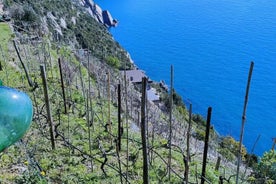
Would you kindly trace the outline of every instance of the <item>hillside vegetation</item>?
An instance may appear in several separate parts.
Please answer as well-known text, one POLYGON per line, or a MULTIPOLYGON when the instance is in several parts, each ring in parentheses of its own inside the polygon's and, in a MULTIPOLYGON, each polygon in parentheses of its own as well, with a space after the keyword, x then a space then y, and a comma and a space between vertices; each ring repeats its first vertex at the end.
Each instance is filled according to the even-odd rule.
MULTIPOLYGON (((170 104, 168 93, 157 84, 153 85, 161 95, 162 100, 158 105, 147 100, 145 117, 141 116, 141 91, 126 80, 120 69, 129 69, 135 67, 128 54, 112 37, 107 28, 100 24, 87 13, 82 1, 72 0, 57 1, 43 0, 38 2, 34 0, 17 1, 5 0, 5 8, 13 20, 8 23, 0 23, 0 78, 3 84, 26 92, 32 98, 34 109, 33 121, 30 129, 23 138, 0 154, 0 183, 135 183, 143 183, 145 174, 143 167, 143 145, 147 144, 148 176, 150 183, 185 183, 187 178, 189 183, 199 183, 201 179, 202 157, 205 136, 206 122, 201 115, 190 115, 177 93, 173 94, 172 119, 169 115, 170 104), (142 141, 140 128, 142 119, 146 120, 146 140, 142 141), (45 70, 48 93, 48 101, 44 94, 42 70, 45 70), (122 127, 117 127, 120 121, 122 127), (172 128, 172 134, 168 131, 172 128), (121 138, 117 135, 121 132, 121 138), (121 101, 118 100, 120 93, 121 101)), ((205 183, 235 183, 237 143, 232 137, 219 137, 213 128, 210 131, 210 136, 205 183)), ((274 166, 269 167, 266 161, 275 157, 273 152, 265 157, 254 173, 247 165, 242 165, 239 181, 245 183, 274 183, 273 173, 274 166), (260 173, 261 169, 269 172, 260 173)), ((243 160, 253 167, 257 167, 256 158, 248 153, 243 146, 243 160)))

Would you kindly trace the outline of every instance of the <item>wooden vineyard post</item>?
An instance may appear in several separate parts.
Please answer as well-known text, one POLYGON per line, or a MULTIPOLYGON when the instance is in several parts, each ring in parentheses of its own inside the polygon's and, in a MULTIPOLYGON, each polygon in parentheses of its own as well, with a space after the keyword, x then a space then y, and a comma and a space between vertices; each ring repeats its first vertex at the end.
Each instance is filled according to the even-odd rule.
MULTIPOLYGON (((90 71, 91 73, 90 69, 91 71, 90 62, 90 56, 89 58, 90 54, 90 51, 87 51, 88 57, 87 55, 88 65, 87 69, 88 75, 88 86, 89 96, 91 95, 91 76, 90 71)), ((90 107, 89 109, 91 110, 89 110, 91 114, 90 118, 91 116, 91 123, 93 132, 94 130, 94 115, 92 107, 93 103, 92 102, 92 98, 89 97, 89 101, 90 107)))
MULTIPOLYGON (((108 126, 110 135, 112 135, 112 130, 111 121, 111 92, 110 85, 111 87, 110 80, 110 72, 107 73, 108 77, 108 126)), ((112 136, 111 137, 111 145, 112 143, 112 136)))
POLYGON ((147 154, 148 156, 147 147, 146 129, 146 89, 147 81, 146 77, 143 77, 142 80, 142 96, 141 103, 142 101, 141 108, 141 136, 142 140, 143 156, 143 182, 144 184, 148 184, 149 183, 148 172, 148 159, 147 154))
POLYGON ((216 171, 218 171, 220 166, 221 158, 222 157, 218 156, 215 168, 216 171))
POLYGON ((61 85, 63 98, 64 106, 64 113, 67 114, 66 99, 64 86, 63 73, 62 74, 61 60, 62 59, 58 58, 58 62, 60 75, 61 85))
POLYGON ((52 148, 54 151, 55 147, 55 142, 54 133, 53 122, 52 118, 50 105, 48 93, 48 88, 47 83, 45 70, 44 65, 40 65, 41 74, 43 85, 44 92, 45 102, 47 113, 47 120, 49 124, 50 131, 50 135, 52 148))
POLYGON ((252 74, 254 65, 254 62, 251 62, 248 78, 247 84, 245 97, 244 104, 242 119, 242 125, 240 135, 239 148, 237 158, 238 162, 237 160, 237 167, 236 184, 240 183, 239 182, 239 174, 241 158, 242 145, 244 129, 246 117, 246 111, 248 99, 249 92, 251 79, 252 78, 252 74))
MULTIPOLYGON (((86 97, 86 117, 88 132, 89 148, 89 154, 92 155, 92 146, 91 135, 90 120, 91 117, 91 119, 94 118, 89 116, 90 113, 89 112, 89 98, 90 98, 89 94, 89 90, 87 90, 86 97)), ((90 158, 91 172, 93 172, 93 160, 94 159, 90 158)))
POLYGON ((185 174, 184 172, 185 180, 186 184, 188 184, 189 178, 188 180, 189 174, 189 170, 190 154, 190 144, 191 128, 192 112, 192 104, 190 104, 189 109, 189 122, 188 126, 187 139, 187 148, 186 152, 187 152, 185 163, 185 174))
POLYGON ((170 104, 169 121, 169 142, 168 140, 169 145, 169 149, 168 164, 169 181, 170 183, 171 175, 171 160, 172 152, 171 148, 172 142, 172 117, 173 101, 173 67, 171 64, 171 78, 170 85, 171 83, 170 92, 170 104))
POLYGON ((206 174, 206 170, 207 156, 208 151, 209 139, 210 126, 211 118, 212 109, 210 106, 208 109, 207 121, 206 124, 206 128, 205 139, 203 158, 202 172, 201 177, 201 184, 204 184, 206 175, 204 174, 206 174))
POLYGON ((81 85, 83 98, 84 97, 86 96, 85 93, 84 85, 82 72, 81 69, 81 64, 82 64, 80 61, 79 66, 79 72, 81 85))
MULTIPOLYGON (((19 59, 21 63, 23 68, 28 81, 29 86, 33 88, 34 90, 37 86, 37 84, 32 81, 31 77, 30 77, 27 69, 24 63, 25 62, 23 62, 17 47, 15 40, 13 40, 14 47, 18 56, 19 59)), ((44 71, 45 73, 45 69, 44 67, 44 71)))
POLYGON ((121 86, 122 85, 118 84, 118 91, 117 89, 118 93, 118 139, 117 137, 118 150, 121 151, 121 132, 122 134, 121 127, 122 129, 121 124, 121 86))
POLYGON ((124 84, 125 100, 125 120, 126 124, 125 122, 126 130, 126 180, 128 180, 129 170, 129 130, 128 113, 128 103, 127 99, 128 101, 127 85, 126 68, 126 63, 125 61, 124 72, 124 84))

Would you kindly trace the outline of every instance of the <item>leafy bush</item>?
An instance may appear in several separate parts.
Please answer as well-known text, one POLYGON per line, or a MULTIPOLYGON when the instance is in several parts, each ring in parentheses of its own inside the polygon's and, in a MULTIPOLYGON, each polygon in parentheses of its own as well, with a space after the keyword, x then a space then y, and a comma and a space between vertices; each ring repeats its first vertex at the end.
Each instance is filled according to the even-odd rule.
POLYGON ((230 161, 234 161, 236 159, 236 155, 235 155, 227 148, 219 148, 218 150, 218 154, 219 152, 222 156, 223 154, 223 157, 230 161))
POLYGON ((263 156, 262 156, 258 165, 257 168, 256 178, 259 179, 263 179, 268 180, 268 179, 272 180, 272 183, 275 183, 276 181, 276 154, 274 150, 270 150, 269 152, 265 152, 263 156))
POLYGON ((107 64, 110 65, 110 66, 118 69, 120 66, 120 60, 116 57, 110 56, 109 55, 106 59, 107 64))
POLYGON ((18 5, 12 5, 10 8, 10 15, 13 19, 20 20, 22 19, 24 15, 24 11, 22 6, 18 5))
POLYGON ((185 107, 184 103, 183 102, 182 98, 178 93, 177 94, 175 90, 173 90, 173 100, 175 105, 177 106, 181 106, 185 107))
POLYGON ((251 167, 255 168, 256 167, 258 163, 258 159, 257 155, 253 154, 247 154, 245 155, 246 163, 249 167, 251 167))
POLYGON ((20 176, 15 179, 15 183, 20 184, 26 184, 24 183, 33 184, 46 184, 47 182, 45 178, 42 177, 43 173, 39 173, 36 171, 28 172, 30 171, 25 171, 22 176, 20 176))
POLYGON ((206 122, 204 118, 199 114, 193 114, 192 116, 192 120, 198 124, 199 125, 201 125, 206 126, 206 122))
POLYGON ((18 21, 33 22, 38 22, 39 18, 38 17, 40 16, 38 16, 30 5, 26 5, 22 6, 15 4, 10 8, 10 16, 18 21))
POLYGON ((197 139, 203 141, 205 138, 205 131, 200 129, 196 129, 194 134, 192 135, 197 139))
MULTIPOLYGON (((239 151, 239 142, 234 139, 234 138, 230 136, 225 136, 227 137, 223 137, 221 142, 220 143, 220 147, 223 149, 228 149, 233 155, 237 156, 239 151)), ((242 159, 243 160, 245 160, 245 156, 247 153, 246 149, 244 145, 242 145, 241 153, 242 159)), ((228 155, 223 155, 226 156, 228 155)), ((224 152, 225 154, 225 151, 224 152)))
POLYGON ((206 176, 207 180, 211 183, 218 183, 219 174, 218 172, 214 170, 214 168, 209 165, 207 165, 206 172, 206 176))
MULTIPOLYGON (((178 93, 177 94, 175 90, 173 90, 173 101, 174 105, 179 106, 183 106, 181 107, 185 108, 185 106, 183 102, 182 98, 178 93)), ((167 108, 170 108, 170 94, 166 93, 164 93, 161 97, 161 99, 164 103, 167 108)))
POLYGON ((22 18, 23 21, 30 22, 38 22, 39 19, 37 14, 35 12, 32 7, 27 5, 28 6, 23 6, 24 14, 22 18))

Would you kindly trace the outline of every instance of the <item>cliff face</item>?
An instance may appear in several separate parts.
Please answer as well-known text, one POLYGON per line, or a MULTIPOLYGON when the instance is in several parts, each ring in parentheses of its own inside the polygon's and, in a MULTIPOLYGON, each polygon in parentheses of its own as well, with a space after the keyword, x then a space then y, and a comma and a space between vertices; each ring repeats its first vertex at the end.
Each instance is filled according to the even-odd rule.
POLYGON ((113 18, 108 10, 102 10, 100 6, 97 5, 94 1, 90 0, 81 0, 80 3, 84 6, 91 16, 95 19, 100 23, 103 24, 108 27, 113 27, 117 25, 117 20, 113 18))

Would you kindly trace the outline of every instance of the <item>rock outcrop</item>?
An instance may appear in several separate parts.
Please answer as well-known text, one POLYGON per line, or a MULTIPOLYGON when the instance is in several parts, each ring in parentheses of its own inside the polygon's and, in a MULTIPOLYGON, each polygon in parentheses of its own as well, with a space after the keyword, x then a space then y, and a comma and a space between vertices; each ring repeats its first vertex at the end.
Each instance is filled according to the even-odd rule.
POLYGON ((117 26, 118 22, 116 19, 113 19, 109 11, 107 10, 102 10, 100 6, 99 6, 92 0, 82 0, 82 2, 83 6, 87 8, 87 10, 93 18, 95 18, 99 23, 103 24, 107 27, 113 27, 117 26))

